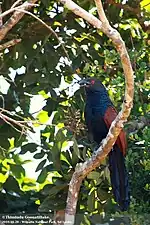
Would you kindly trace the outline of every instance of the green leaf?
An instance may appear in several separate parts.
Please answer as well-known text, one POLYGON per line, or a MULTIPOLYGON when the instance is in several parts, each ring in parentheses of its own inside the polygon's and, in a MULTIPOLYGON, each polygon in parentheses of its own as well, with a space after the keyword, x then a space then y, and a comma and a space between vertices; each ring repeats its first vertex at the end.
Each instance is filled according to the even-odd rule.
POLYGON ((19 185, 17 181, 13 176, 9 176, 5 183, 4 183, 3 187, 7 192, 12 191, 14 191, 16 193, 20 193, 21 191, 19 185))
POLYGON ((28 86, 34 84, 36 84, 41 77, 41 73, 39 72, 35 72, 37 73, 29 73, 31 74, 26 73, 26 74, 23 79, 23 80, 26 84, 28 86))
POLYGON ((96 202, 95 197, 95 190, 93 190, 88 196, 87 205, 88 205, 88 209, 91 213, 92 212, 95 210, 95 200, 96 202))
POLYGON ((146 9, 146 10, 150 12, 150 5, 149 0, 142 0, 140 3, 141 7, 146 9))
POLYGON ((46 180, 48 173, 47 174, 47 170, 48 169, 44 168, 43 169, 39 175, 37 179, 38 184, 39 183, 42 183, 46 180))
POLYGON ((24 162, 23 161, 19 155, 17 154, 13 154, 13 158, 15 163, 17 164, 21 164, 20 165, 24 162))
POLYGON ((38 209, 40 213, 41 212, 49 212, 49 210, 56 210, 56 211, 60 210, 65 209, 66 202, 65 200, 66 200, 66 196, 64 194, 64 196, 60 196, 60 198, 57 197, 57 196, 53 199, 49 196, 46 198, 45 199, 41 204, 38 209), (64 198, 65 196, 65 199, 64 198))
POLYGON ((55 136, 54 144, 51 151, 52 155, 52 159, 54 166, 55 169, 59 171, 61 168, 61 162, 60 158, 62 145, 65 140, 66 140, 66 136, 64 134, 62 129, 59 129, 55 136))
POLYGON ((51 188, 55 187, 55 185, 53 184, 46 184, 41 191, 42 194, 46 196, 49 194, 51 188))
POLYGON ((1 146, 0 148, 0 160, 4 160, 6 157, 6 155, 5 150, 1 149, 1 146))
POLYGON ((62 190, 67 187, 69 186, 67 184, 63 184, 58 186, 52 185, 54 186, 50 185, 46 186, 46 189, 48 190, 43 189, 45 190, 43 190, 45 195, 47 193, 49 196, 50 197, 52 197, 56 195, 62 190))
POLYGON ((61 144, 60 142, 56 144, 54 144, 54 145, 51 152, 52 152, 52 159, 54 167, 56 170, 60 171, 61 167, 60 152, 61 149, 59 148, 61 144))
POLYGON ((110 185, 111 182, 110 179, 110 171, 108 167, 109 166, 105 167, 104 172, 104 174, 107 179, 110 185))
POLYGON ((59 129, 55 137, 55 142, 59 142, 63 143, 66 139, 66 137, 63 132, 63 129, 59 129))
POLYGON ((33 156, 35 159, 39 159, 43 158, 45 154, 44 151, 39 152, 41 153, 37 153, 33 156))
POLYGON ((66 155, 68 154, 64 154, 67 152, 63 152, 62 154, 61 152, 61 158, 60 156, 61 161, 65 161, 64 162, 68 164, 66 165, 70 165, 72 164, 68 161, 66 155))
POLYGON ((91 179, 96 180, 100 178, 100 173, 95 171, 93 171, 91 172, 87 175, 88 180, 89 179, 91 179))
POLYGON ((97 190, 97 194, 99 199, 100 199, 101 202, 106 201, 110 196, 110 194, 106 191, 102 189, 99 187, 97 190))
POLYGON ((0 174, 0 181, 1 183, 5 183, 6 179, 7 179, 7 175, 5 175, 1 173, 0 174))
POLYGON ((28 151, 32 153, 36 151, 37 149, 37 147, 38 145, 34 143, 29 143, 24 145, 21 147, 21 149, 20 154, 24 154, 28 152, 28 151))
POLYGON ((18 179, 20 179, 24 177, 25 175, 25 169, 20 165, 16 165, 10 164, 10 168, 12 172, 13 175, 18 179))
POLYGON ((42 169, 43 169, 44 166, 46 162, 46 159, 45 159, 43 160, 42 160, 39 164, 36 169, 36 173, 37 172, 42 169))
POLYGON ((39 122, 44 124, 45 123, 49 120, 48 112, 43 110, 37 115, 37 120, 38 118, 39 122))
POLYGON ((72 139, 73 143, 73 147, 74 153, 75 153, 77 157, 81 159, 80 152, 79 147, 78 149, 78 144, 75 138, 73 137, 72 139))
POLYGON ((54 110, 55 112, 58 106, 58 102, 57 101, 52 99, 53 98, 48 98, 47 100, 47 104, 46 105, 43 109, 43 110, 48 112, 48 116, 52 116, 51 115, 54 110))
POLYGON ((69 163, 70 165, 71 163, 71 158, 70 154, 68 150, 66 150, 66 151, 62 153, 65 157, 69 163))

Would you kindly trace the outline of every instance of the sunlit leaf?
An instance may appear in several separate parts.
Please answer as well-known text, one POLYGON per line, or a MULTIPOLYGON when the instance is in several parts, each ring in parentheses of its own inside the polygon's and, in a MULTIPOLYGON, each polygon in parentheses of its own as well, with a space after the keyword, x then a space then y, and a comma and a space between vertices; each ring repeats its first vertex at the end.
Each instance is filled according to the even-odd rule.
POLYGON ((38 119, 40 123, 46 123, 49 119, 48 112, 47 111, 43 111, 43 110, 38 114, 37 119, 38 119))
POLYGON ((150 4, 149 0, 144 0, 140 2, 141 7, 149 11, 150 13, 150 4))
POLYGON ((0 174, 0 181, 1 183, 5 183, 6 180, 8 176, 1 173, 0 174))

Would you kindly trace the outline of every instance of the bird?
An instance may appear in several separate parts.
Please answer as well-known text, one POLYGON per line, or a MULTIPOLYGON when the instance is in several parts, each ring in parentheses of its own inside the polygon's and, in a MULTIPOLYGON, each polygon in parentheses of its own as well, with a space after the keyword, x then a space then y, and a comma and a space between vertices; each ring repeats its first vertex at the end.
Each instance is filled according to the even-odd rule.
MULTIPOLYGON (((100 80, 92 77, 93 78, 85 78, 79 81, 80 87, 85 87, 86 95, 86 101, 84 113, 85 121, 88 129, 88 133, 91 138, 92 136, 94 143, 95 141, 98 146, 102 140, 106 137, 110 126, 113 121, 117 116, 117 112, 112 102, 109 97, 109 96, 105 87, 100 80)), ((129 183, 128 175, 125 163, 125 159, 127 147, 126 135, 123 129, 122 129, 113 147, 108 155, 108 159, 110 174, 110 178, 115 202, 117 203, 121 211, 127 211, 129 207, 130 202, 130 198, 129 183)))

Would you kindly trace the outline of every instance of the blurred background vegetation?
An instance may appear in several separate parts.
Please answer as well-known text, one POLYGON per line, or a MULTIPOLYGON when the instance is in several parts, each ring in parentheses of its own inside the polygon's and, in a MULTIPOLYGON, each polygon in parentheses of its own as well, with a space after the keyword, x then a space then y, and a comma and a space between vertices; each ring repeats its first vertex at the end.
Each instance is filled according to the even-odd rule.
MULTIPOLYGON (((31 130, 26 133, 17 125, 13 123, 9 124, 1 120, 0 133, 0 213, 33 213, 60 210, 65 208, 68 186, 76 164, 85 161, 92 153, 91 147, 87 137, 87 132, 84 122, 84 90, 77 90, 76 79, 89 76, 98 78, 104 83, 113 102, 117 109, 120 110, 124 94, 124 76, 120 59, 112 43, 103 33, 99 32, 84 20, 78 17, 55 1, 51 0, 41 0, 32 12, 53 28, 60 41, 41 24, 29 15, 25 15, 14 28, 10 31, 1 44, 16 38, 22 38, 21 42, 13 47, 0 52, 0 107, 5 109, 4 114, 15 120, 27 121, 31 130)), ((135 81, 135 92, 133 109, 125 128, 127 132, 128 144, 128 152, 126 158, 126 162, 129 174, 131 193, 131 203, 128 212, 124 213, 120 212, 113 199, 110 183, 107 162, 103 162, 100 168, 90 173, 84 181, 81 187, 77 210, 76 224, 97 224, 108 222, 117 225, 113 218, 120 224, 120 218, 122 223, 135 225, 139 224, 148 225, 150 220, 150 142, 149 115, 150 105, 148 101, 150 84, 148 66, 149 68, 149 26, 150 4, 148 0, 130 0, 126 1, 118 0, 103 1, 104 10, 111 25, 119 31, 126 45, 134 71, 135 81)), ((94 1, 84 0, 86 1, 76 0, 79 5, 94 15, 98 17, 94 1)), ((8 10, 15 1, 2 1, 2 12, 8 10)), ((3 22, 7 21, 10 15, 6 15, 3 22)))

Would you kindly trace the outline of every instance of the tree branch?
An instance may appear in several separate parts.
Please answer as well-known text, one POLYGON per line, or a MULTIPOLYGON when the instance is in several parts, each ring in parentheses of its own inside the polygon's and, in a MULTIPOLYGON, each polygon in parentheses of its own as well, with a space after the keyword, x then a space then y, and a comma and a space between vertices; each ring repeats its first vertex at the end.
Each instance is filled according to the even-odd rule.
POLYGON ((16 7, 22 0, 18 0, 15 2, 14 3, 11 7, 12 8, 16 7))
POLYGON ((103 23, 103 27, 105 23, 106 26, 109 26, 109 21, 108 21, 104 11, 103 9, 102 2, 100 1, 95 1, 97 8, 98 13, 100 21, 103 23))
POLYGON ((102 4, 100 0, 95 0, 98 10, 99 16, 101 21, 86 11, 70 0, 59 0, 63 5, 80 17, 81 17, 98 29, 104 32, 112 41, 118 52, 120 56, 125 76, 126 83, 125 98, 122 106, 122 110, 121 110, 116 118, 112 123, 106 138, 102 141, 100 146, 98 150, 93 153, 92 157, 82 164, 76 166, 76 168, 69 185, 69 188, 67 202, 65 218, 65 225, 68 221, 68 223, 73 225, 75 218, 76 208, 78 197, 79 192, 82 181, 87 175, 91 171, 100 165, 102 161, 108 154, 111 151, 112 147, 116 141, 118 136, 126 121, 130 113, 132 106, 133 102, 134 86, 133 72, 130 60, 124 43, 118 31, 111 27, 103 11, 102 4))
POLYGON ((4 114, 3 111, 0 111, 0 117, 1 119, 12 127, 14 128, 12 129, 14 129, 18 132, 24 134, 26 134, 27 130, 30 130, 30 127, 29 127, 21 123, 25 121, 18 121, 4 114), (21 131, 13 125, 14 124, 21 128, 21 131))
MULTIPOLYGON (((69 56, 66 50, 64 45, 63 44, 60 40, 56 32, 48 25, 42 20, 38 17, 32 13, 27 11, 30 7, 35 6, 35 4, 34 3, 38 0, 31 0, 27 2, 27 1, 21 5, 17 7, 14 7, 19 4, 20 0, 18 0, 18 1, 14 3, 10 9, 1 14, 0 15, 0 19, 8 14, 12 13, 14 11, 16 12, 13 15, 2 27, 0 31, 0 40, 2 40, 7 32, 19 21, 19 18, 25 14, 27 14, 31 16, 37 20, 49 30, 55 37, 58 41, 58 42, 61 46, 65 54, 68 59, 69 62, 70 60, 69 56)), ((14 39, 14 41, 9 42, 0 46, 0 50, 4 49, 8 45, 9 47, 16 44, 14 39)), ((15 39, 18 40, 20 39, 15 39)))
POLYGON ((14 39, 12 40, 7 42, 1 45, 0 46, 0 51, 2 51, 4 49, 8 48, 17 44, 21 42, 21 39, 14 39))
POLYGON ((127 124, 128 126, 126 129, 127 132, 130 133, 136 133, 140 130, 147 126, 150 126, 150 118, 147 118, 143 116, 140 116, 138 119, 138 120, 129 121, 127 124))
POLYGON ((17 7, 13 8, 12 7, 8 10, 1 14, 0 13, 0 18, 2 18, 9 14, 13 13, 13 12, 18 10, 16 9, 24 9, 26 7, 27 8, 29 6, 38 6, 36 4, 26 3, 26 5, 21 5, 17 7))
MULTIPOLYGON (((0 32, 0 41, 3 40, 6 35, 9 31, 10 30, 17 24, 19 20, 23 17, 25 13, 23 12, 21 12, 15 11, 9 20, 1 27, 0 32)), ((32 6, 31 4, 33 4, 37 2, 37 0, 30 0, 25 2, 20 6, 27 10, 29 10, 32 6), (28 2, 29 4, 27 4, 28 2)), ((14 11, 14 8, 11 9, 14 11)))
MULTIPOLYGON (((3 25, 3 21, 1 17, 0 20, 0 30, 3 25)), ((1 8, 2 3, 0 1, 0 16, 2 13, 2 6, 1 8)))
POLYGON ((102 26, 102 25, 101 21, 91 14, 89 13, 85 10, 79 6, 71 0, 59 0, 59 2, 61 2, 64 6, 70 10, 75 14, 80 17, 84 19, 92 25, 98 29, 103 29, 102 26))

